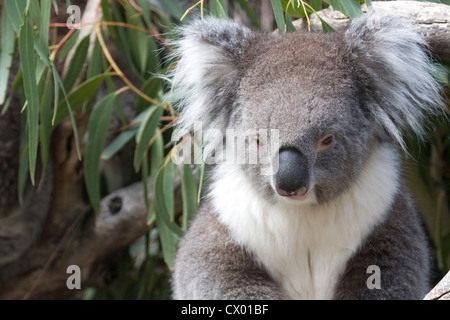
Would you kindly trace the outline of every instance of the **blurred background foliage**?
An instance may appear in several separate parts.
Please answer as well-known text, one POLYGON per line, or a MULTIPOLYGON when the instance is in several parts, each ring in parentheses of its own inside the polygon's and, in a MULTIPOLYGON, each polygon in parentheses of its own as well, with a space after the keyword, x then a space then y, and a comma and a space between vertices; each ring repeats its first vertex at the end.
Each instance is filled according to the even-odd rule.
MULTIPOLYGON (((3 2, 1 21, 0 89, 0 112, 7 113, 10 105, 12 92, 6 90, 11 66, 15 51, 20 51, 20 70, 14 76, 12 91, 20 93, 22 109, 19 180, 19 200, 29 180, 38 188, 41 177, 36 177, 36 162, 47 165, 52 132, 62 121, 69 119, 75 132, 77 129, 77 118, 80 113, 88 116, 85 149, 76 137, 77 156, 82 160, 86 197, 96 212, 100 212, 100 199, 124 185, 150 178, 153 184, 154 201, 146 203, 150 232, 129 246, 127 254, 123 255, 109 286, 85 288, 84 299, 170 299, 170 269, 173 265, 176 245, 187 226, 187 222, 195 213, 207 173, 203 165, 178 167, 170 159, 175 146, 171 140, 172 126, 176 123, 177 113, 166 99, 170 88, 161 75, 165 75, 176 61, 170 46, 174 26, 188 22, 194 15, 211 15, 233 19, 257 29, 272 31, 277 28, 286 32, 294 31, 293 19, 308 19, 310 15, 329 6, 352 18, 361 15, 360 1, 320 0, 301 1, 295 0, 211 0, 207 1, 169 0, 102 0, 89 21, 76 21, 76 8, 68 11, 68 23, 72 22, 74 28, 69 29, 67 23, 54 23, 50 18, 52 10, 58 11, 59 2, 52 0, 29 1, 25 0, 3 2), (108 162, 123 153, 128 158, 120 173, 108 171, 108 162), (181 210, 176 211, 174 190, 177 180, 181 186, 182 204, 181 210), (126 176, 118 182, 110 176, 116 174, 126 176)), ((436 119, 430 119, 429 142, 421 144, 413 135, 408 135, 411 156, 405 159, 405 175, 418 199, 428 229, 436 263, 435 275, 437 280, 449 269, 450 247, 450 130, 447 122, 436 119)), ((449 95, 449 65, 441 64, 445 70, 441 77, 449 95)), ((67 0, 66 6, 79 5, 81 16, 86 8, 78 2, 67 0)), ((334 31, 325 21, 321 20, 324 32, 334 31)), ((450 4, 449 0, 435 1, 450 4)), ((372 1, 365 1, 369 8, 372 1)))

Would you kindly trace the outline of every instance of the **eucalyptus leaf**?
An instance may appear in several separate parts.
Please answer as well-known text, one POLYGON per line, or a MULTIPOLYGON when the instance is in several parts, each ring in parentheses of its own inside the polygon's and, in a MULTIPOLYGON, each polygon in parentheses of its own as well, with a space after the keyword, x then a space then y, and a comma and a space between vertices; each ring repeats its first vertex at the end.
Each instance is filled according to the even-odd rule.
POLYGON ((149 146, 149 142, 155 133, 155 129, 159 122, 162 112, 162 108, 155 106, 150 106, 144 113, 144 117, 136 135, 136 144, 137 144, 134 156, 134 167, 136 171, 140 168, 143 158, 149 146))
POLYGON ((222 1, 224 0, 211 0, 210 3, 210 10, 211 14, 219 18, 224 19, 228 19, 228 15, 226 7, 224 2, 222 1))
POLYGON ((77 80, 83 68, 84 63, 85 63, 88 50, 90 42, 90 35, 88 35, 81 40, 76 49, 73 56, 70 61, 70 63, 64 78, 63 83, 66 92, 70 92, 77 80))
MULTIPOLYGON (((101 85, 105 79, 112 76, 112 73, 105 73, 97 76, 93 78, 87 80, 81 84, 68 95, 68 101, 70 105, 70 110, 73 112, 80 108, 84 104, 94 99, 101 85)), ((56 110, 54 114, 54 118, 53 125, 55 126, 65 119, 69 114, 67 102, 64 98, 58 105, 56 110)))
POLYGON ((7 15, 7 10, 2 10, 1 14, 1 18, 0 51, 0 105, 2 105, 5 101, 8 82, 11 68, 13 60, 13 56, 15 48, 15 36, 12 24, 11 24, 7 15))
POLYGON ((271 0, 272 7, 274 12, 275 18, 279 32, 285 32, 286 30, 286 25, 282 6, 280 0, 271 0))
POLYGON ((100 209, 100 200, 101 196, 100 191, 100 163, 101 155, 109 126, 111 116, 115 101, 117 97, 117 93, 113 92, 101 99, 94 107, 90 116, 88 126, 88 135, 86 147, 86 154, 84 162, 85 182, 90 201, 95 211, 98 213, 100 209))
POLYGON ((20 27, 22 25, 23 21, 23 15, 26 7, 27 1, 28 0, 6 0, 3 4, 5 12, 9 19, 14 30, 18 35, 20 27))
POLYGON ((363 13, 360 5, 359 0, 340 0, 341 7, 342 6, 345 10, 345 11, 350 18, 353 19, 354 19, 362 15, 363 13))
POLYGON ((28 103, 27 110, 28 118, 27 118, 29 141, 28 140, 29 152, 29 169, 32 183, 34 186, 35 180, 35 169, 37 156, 38 140, 39 112, 39 104, 36 77, 36 63, 35 65, 36 55, 34 49, 34 31, 30 19, 29 11, 26 11, 24 17, 23 24, 20 28, 19 35, 19 49, 21 58, 20 63, 23 74, 23 80, 25 95, 28 103))
POLYGON ((183 230, 186 230, 189 222, 193 217, 196 212, 197 208, 197 185, 195 177, 193 173, 192 169, 189 164, 184 164, 183 168, 181 184, 182 191, 183 209, 183 224, 182 226, 183 230))

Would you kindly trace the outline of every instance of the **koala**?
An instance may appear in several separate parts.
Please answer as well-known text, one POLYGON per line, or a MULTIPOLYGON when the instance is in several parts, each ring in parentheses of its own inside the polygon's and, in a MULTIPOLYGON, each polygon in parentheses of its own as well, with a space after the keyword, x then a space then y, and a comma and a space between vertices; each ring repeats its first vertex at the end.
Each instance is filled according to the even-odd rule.
POLYGON ((180 29, 181 36, 173 46, 179 59, 171 77, 173 95, 180 112, 177 130, 186 133, 198 121, 204 129, 214 129, 224 134, 224 139, 210 139, 207 145, 229 147, 227 131, 245 132, 244 148, 234 147, 248 159, 250 149, 266 154, 266 163, 222 161, 211 165, 208 189, 177 250, 172 281, 174 299, 422 299, 429 289, 430 253, 425 232, 413 199, 401 179, 400 155, 407 150, 403 136, 406 128, 423 138, 425 114, 441 114, 444 110, 439 85, 435 78, 436 67, 431 61, 425 41, 409 23, 391 15, 368 13, 353 21, 346 31, 330 33, 262 33, 232 22, 211 17, 194 21, 180 29), (370 283, 371 270, 379 270, 379 283, 374 289, 370 283), (277 143, 260 133, 262 129, 277 132, 277 143))

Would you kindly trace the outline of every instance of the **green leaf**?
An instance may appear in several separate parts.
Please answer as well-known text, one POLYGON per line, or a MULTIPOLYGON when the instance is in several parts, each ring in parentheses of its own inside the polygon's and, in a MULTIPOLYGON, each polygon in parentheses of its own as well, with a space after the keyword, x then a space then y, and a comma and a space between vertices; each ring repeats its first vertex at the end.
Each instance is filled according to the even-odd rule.
POLYGON ((354 19, 362 15, 363 13, 360 5, 359 0, 341 0, 340 2, 342 7, 344 8, 348 16, 352 19, 354 19))
POLYGON ((97 213, 100 211, 100 158, 106 138, 112 112, 117 95, 117 92, 113 92, 101 99, 94 107, 90 116, 87 130, 88 134, 86 149, 86 154, 84 162, 84 171, 85 183, 91 204, 97 213))
MULTIPOLYGON (((101 6, 102 10, 103 18, 105 21, 113 21, 110 10, 110 1, 108 0, 101 0, 101 6)), ((108 31, 111 35, 112 39, 116 37, 116 34, 114 28, 111 26, 107 26, 108 30, 108 31)))
MULTIPOLYGON (((284 11, 294 17, 298 18, 302 18, 306 16, 302 5, 300 3, 300 6, 297 0, 281 0, 281 4, 284 11)), ((311 11, 307 9, 307 13, 310 15, 311 11)))
MULTIPOLYGON (((171 161, 169 161, 169 163, 165 165, 164 184, 163 188, 164 194, 164 200, 168 214, 170 218, 172 222, 174 218, 174 183, 176 171, 176 167, 177 168, 175 163, 171 161)), ((176 228, 175 233, 177 229, 176 228)))
POLYGON ((359 0, 330 0, 330 2, 334 10, 337 10, 348 16, 352 19, 356 18, 362 15, 363 13, 360 5, 359 0))
POLYGON ((200 204, 201 196, 204 189, 204 184, 206 176, 206 163, 204 162, 200 165, 199 182, 197 198, 197 206, 200 204))
POLYGON ((295 32, 296 30, 295 26, 293 24, 292 19, 289 13, 286 13, 286 27, 288 32, 295 32))
POLYGON ((98 40, 97 38, 94 42, 94 44, 91 55, 90 62, 88 65, 86 79, 90 79, 96 76, 101 73, 102 55, 102 49, 98 40))
MULTIPOLYGON (((160 91, 162 87, 163 81, 161 78, 156 77, 152 77, 152 78, 147 79, 142 86, 140 90, 148 96, 156 100, 158 100, 159 96, 159 91, 160 91)), ((136 114, 140 114, 141 112, 147 108, 149 103, 141 97, 138 97, 136 104, 135 109, 136 114)))
POLYGON ((310 2, 311 6, 315 11, 319 11, 322 10, 322 0, 311 0, 310 2))
POLYGON ((0 105, 2 105, 5 101, 8 82, 10 73, 10 69, 12 65, 13 60, 13 56, 15 48, 15 37, 12 25, 9 21, 6 10, 2 10, 1 15, 1 23, 0 56, 0 105))
MULTIPOLYGON (((159 1, 159 5, 160 3, 172 16, 178 20, 183 16, 184 12, 184 10, 179 3, 179 1, 173 0, 166 0, 162 1, 159 1)), ((140 1, 144 1, 146 0, 142 0, 140 1)))
POLYGON ((335 32, 335 29, 331 26, 321 17, 320 16, 318 13, 317 16, 320 20, 322 25, 322 29, 324 33, 333 32, 335 32))
MULTIPOLYGON (((73 135, 74 137, 77 155, 80 161, 81 159, 81 153, 80 148, 78 131, 73 113, 68 97, 63 84, 60 78, 56 68, 53 63, 51 63, 51 67, 55 84, 55 92, 58 92, 58 86, 62 92, 64 96, 64 100, 66 104, 66 109, 70 119, 73 131, 73 135)), ((54 124, 54 117, 53 119, 52 118, 54 124)), ((55 96, 57 95, 56 93, 55 96)), ((56 107, 56 102, 55 105, 56 107)))
POLYGON ((260 28, 260 24, 259 20, 257 16, 253 10, 250 6, 248 0, 236 0, 240 6, 244 11, 252 24, 254 26, 258 28, 260 28))
POLYGON ((193 217, 196 212, 197 208, 197 186, 195 178, 190 165, 184 163, 181 184, 182 197, 183 203, 183 222, 182 229, 185 230, 187 229, 188 223, 193 217))
POLYGON ((159 126, 155 129, 155 133, 156 137, 154 142, 151 147, 150 158, 150 172, 152 176, 154 186, 156 182, 155 179, 159 169, 162 167, 164 155, 164 141, 162 136, 159 132, 159 126))
POLYGON ((19 31, 19 46, 21 67, 23 74, 23 80, 25 95, 28 103, 27 110, 28 116, 27 123, 28 121, 29 147, 29 167, 32 184, 34 185, 35 181, 35 170, 37 154, 38 140, 39 110, 39 105, 36 78, 36 68, 35 63, 36 57, 34 49, 34 31, 30 19, 29 12, 25 11, 24 22, 19 31))
MULTIPOLYGON (((151 24, 151 20, 150 13, 151 12, 150 5, 150 1, 146 0, 138 0, 138 4, 139 6, 142 10, 142 15, 147 25, 149 25, 151 24)), ((165 1, 161 1, 161 3, 167 2, 167 0, 165 1)))
MULTIPOLYGON (((112 76, 112 73, 105 73, 97 76, 93 78, 87 80, 81 84, 74 90, 68 95, 68 99, 72 112, 78 110, 81 106, 90 101, 94 99, 101 85, 105 79, 112 76)), ((63 99, 59 104, 54 114, 54 118, 53 125, 55 126, 65 119, 69 114, 67 103, 67 101, 63 99)))
POLYGON ((173 220, 174 214, 174 179, 176 170, 176 166, 172 161, 168 161, 165 165, 159 169, 157 173, 155 178, 154 193, 154 202, 156 214, 160 216, 159 218, 161 222, 165 225, 175 234, 181 236, 183 233, 181 229, 177 226, 173 220))
POLYGON ((39 137, 41 157, 42 162, 43 166, 43 173, 46 167, 49 153, 50 140, 51 130, 51 112, 52 90, 52 77, 51 71, 49 68, 46 78, 46 82, 44 83, 43 92, 40 103, 40 118, 39 137))
MULTIPOLYGON (((106 160, 111 158, 113 156, 125 145, 135 136, 138 131, 140 126, 136 124, 131 127, 125 131, 121 132, 105 149, 102 154, 102 158, 106 160)), ((147 115, 146 113, 142 113, 129 122, 133 124, 136 123, 141 123, 147 115)))
POLYGON ((27 0, 27 7, 29 11, 30 15, 30 20, 32 23, 32 25, 34 21, 34 24, 37 30, 40 30, 40 12, 39 1, 33 1, 29 0, 28 2, 27 0))
POLYGON ((90 35, 88 35, 82 39, 77 47, 73 56, 71 60, 66 74, 63 80, 63 84, 66 92, 70 92, 79 76, 82 70, 82 68, 85 62, 90 42, 90 35))
POLYGON ((58 5, 56 0, 52 0, 52 2, 54 9, 55 12, 58 12, 59 8, 58 10, 58 5))
POLYGON ((211 14, 219 18, 224 19, 228 19, 228 15, 226 7, 223 1, 224 0, 211 0, 210 3, 210 10, 211 14))
MULTIPOLYGON (((159 126, 156 127, 155 132, 156 137, 154 142, 151 147, 150 152, 150 173, 152 178, 152 182, 153 186, 156 186, 156 179, 158 172, 158 170, 162 167, 164 154, 164 143, 163 138, 161 134, 159 134, 159 126)), ((148 216, 148 221, 152 221, 156 218, 155 211, 155 207, 153 203, 152 204, 148 216)))
POLYGON ((23 14, 25 10, 27 2, 27 0, 18 0, 10 1, 12 0, 7 0, 6 2, 5 0, 3 6, 15 32, 18 34, 19 32, 20 26, 22 25, 23 21, 23 14))
POLYGON ((136 135, 136 142, 137 144, 134 156, 134 167, 137 172, 141 165, 142 160, 149 146, 149 142, 155 133, 155 129, 159 122, 162 112, 162 108, 155 106, 150 106, 144 113, 142 122, 139 127, 138 131, 136 135))
POLYGON ((50 17, 51 13, 51 0, 41 0, 40 4, 41 4, 40 16, 39 20, 40 22, 39 37, 39 41, 42 47, 46 49, 46 54, 48 55, 49 30, 50 17))
POLYGON ((169 268, 173 268, 173 264, 176 250, 177 239, 182 236, 183 232, 179 226, 174 222, 168 209, 173 198, 173 174, 175 170, 175 165, 172 161, 168 161, 166 165, 159 170, 155 179, 153 205, 154 205, 159 236, 161 241, 164 259, 169 268), (166 190, 172 187, 168 194, 166 190), (172 194, 172 200, 170 197, 172 194))
POLYGON ((78 38, 80 34, 80 29, 76 29, 67 41, 60 50, 58 54, 58 61, 62 62, 63 61, 67 58, 67 56, 72 49, 74 47, 78 40, 78 38))
POLYGON ((107 148, 104 149, 102 154, 101 157, 103 160, 108 160, 112 157, 124 147, 127 143, 131 141, 133 137, 135 137, 136 134, 138 130, 138 126, 133 126, 127 130, 122 132, 109 144, 107 148))
POLYGON ((277 25, 278 29, 280 32, 284 32, 286 31, 286 27, 283 10, 280 0, 271 0, 271 2, 277 25))

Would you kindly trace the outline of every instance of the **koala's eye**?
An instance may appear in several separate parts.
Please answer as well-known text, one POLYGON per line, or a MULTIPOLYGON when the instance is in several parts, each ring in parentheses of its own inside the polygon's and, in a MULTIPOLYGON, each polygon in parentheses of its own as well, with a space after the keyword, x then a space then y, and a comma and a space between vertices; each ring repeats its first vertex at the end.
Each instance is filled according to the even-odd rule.
POLYGON ((334 134, 328 134, 321 138, 317 144, 316 151, 318 152, 323 151, 331 147, 334 143, 334 134))

